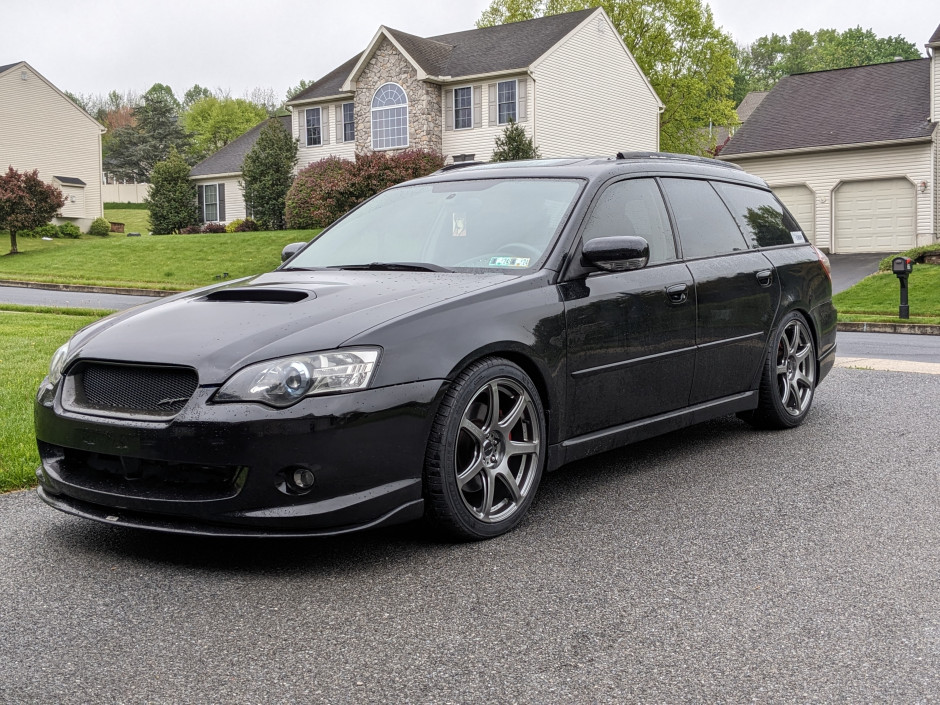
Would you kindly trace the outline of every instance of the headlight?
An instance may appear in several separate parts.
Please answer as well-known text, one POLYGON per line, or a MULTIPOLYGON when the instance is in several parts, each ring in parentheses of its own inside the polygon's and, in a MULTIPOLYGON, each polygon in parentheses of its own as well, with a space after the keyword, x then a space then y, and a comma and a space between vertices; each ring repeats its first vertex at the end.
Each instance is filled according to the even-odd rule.
POLYGON ((241 370, 231 377, 220 389, 213 399, 218 402, 232 402, 241 401, 258 402, 277 407, 287 407, 309 395, 360 390, 368 387, 379 356, 379 349, 366 349, 341 350, 293 356, 252 365, 241 370))
POLYGON ((48 382, 50 386, 54 387, 61 379, 64 366, 68 354, 69 344, 68 342, 58 348, 54 354, 50 363, 50 367, 48 375, 48 382))

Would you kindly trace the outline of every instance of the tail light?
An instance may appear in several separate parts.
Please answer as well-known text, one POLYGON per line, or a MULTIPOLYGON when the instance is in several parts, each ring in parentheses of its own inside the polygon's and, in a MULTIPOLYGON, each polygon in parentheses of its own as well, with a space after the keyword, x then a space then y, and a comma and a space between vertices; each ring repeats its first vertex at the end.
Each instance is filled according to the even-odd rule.
POLYGON ((820 250, 814 245, 811 245, 813 249, 816 253, 826 272, 831 282, 831 266, 829 258, 820 250))

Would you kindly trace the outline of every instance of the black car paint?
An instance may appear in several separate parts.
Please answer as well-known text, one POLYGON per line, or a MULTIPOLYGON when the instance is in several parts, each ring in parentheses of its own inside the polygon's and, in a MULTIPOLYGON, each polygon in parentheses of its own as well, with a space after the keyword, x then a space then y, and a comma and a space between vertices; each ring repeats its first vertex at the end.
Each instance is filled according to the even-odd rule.
MULTIPOLYGON (((588 455, 719 415, 753 408, 768 336, 783 315, 797 309, 810 320, 819 359, 818 384, 831 367, 836 343, 830 283, 810 245, 797 244, 653 266, 630 272, 596 272, 579 263, 579 231, 595 195, 615 178, 675 176, 716 179, 766 188, 761 181, 730 168, 647 160, 625 172, 622 161, 554 166, 551 176, 590 178, 541 269, 520 273, 463 273, 340 271, 289 271, 290 263, 268 274, 192 292, 116 315, 75 336, 68 365, 81 358, 195 366, 201 388, 180 414, 168 422, 138 421, 67 412, 41 388, 34 413, 43 461, 40 495, 61 510, 112 523, 195 533, 287 535, 336 533, 414 517, 421 512, 422 465, 430 426, 448 382, 472 361, 492 354, 508 358, 524 369, 538 388, 547 414, 548 470, 588 455), (248 364, 295 353, 361 345, 380 346, 383 352, 370 390, 308 398, 291 408, 276 410, 254 403, 213 404, 211 395, 231 374, 248 364), (59 459, 64 449, 140 459, 243 468, 237 493, 208 501, 188 502, 184 496, 150 497, 115 475, 115 485, 90 487, 59 459), (318 477, 313 493, 296 496, 277 488, 278 474, 296 465, 310 466, 318 477), (297 301, 244 301, 238 291, 303 291, 297 301), (212 292, 232 291, 228 301, 213 301, 212 292)), ((432 180, 545 176, 545 167, 518 167, 515 172, 469 171, 428 177, 432 180)))

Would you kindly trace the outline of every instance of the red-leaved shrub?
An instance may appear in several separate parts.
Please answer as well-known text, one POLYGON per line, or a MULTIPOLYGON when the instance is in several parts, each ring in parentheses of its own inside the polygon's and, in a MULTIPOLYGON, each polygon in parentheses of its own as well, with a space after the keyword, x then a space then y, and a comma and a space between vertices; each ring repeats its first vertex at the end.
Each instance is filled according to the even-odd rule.
POLYGON ((205 224, 202 230, 203 233, 225 233, 226 231, 225 225, 221 223, 214 222, 210 222, 205 224))
POLYGON ((258 223, 248 217, 240 223, 235 227, 234 232, 254 232, 260 230, 258 223))
POLYGON ((322 228, 327 226, 355 206, 384 189, 407 180, 427 175, 441 168, 445 162, 442 155, 426 150, 407 150, 394 154, 379 152, 368 154, 357 154, 354 162, 334 157, 330 157, 311 164, 300 171, 286 197, 286 215, 289 228, 300 229, 322 228))

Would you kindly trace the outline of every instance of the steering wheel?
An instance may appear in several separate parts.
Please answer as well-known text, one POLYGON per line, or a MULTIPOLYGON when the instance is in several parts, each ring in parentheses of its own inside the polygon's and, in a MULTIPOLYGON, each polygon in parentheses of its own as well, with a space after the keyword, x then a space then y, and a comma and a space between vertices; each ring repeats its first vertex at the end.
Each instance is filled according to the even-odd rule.
POLYGON ((542 254, 541 250, 527 243, 519 242, 510 242, 498 248, 497 253, 501 253, 508 250, 511 251, 521 249, 532 254, 534 259, 538 259, 542 254))

